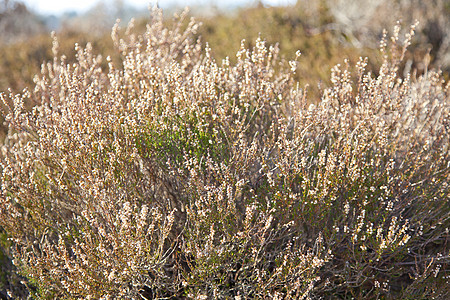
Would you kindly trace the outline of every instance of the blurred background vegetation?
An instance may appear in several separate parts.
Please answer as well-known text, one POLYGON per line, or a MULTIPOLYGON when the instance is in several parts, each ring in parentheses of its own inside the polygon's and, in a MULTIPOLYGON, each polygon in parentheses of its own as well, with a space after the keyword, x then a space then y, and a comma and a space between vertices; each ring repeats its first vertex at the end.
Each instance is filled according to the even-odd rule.
MULTIPOLYGON (((327 84, 331 67, 347 58, 352 63, 362 56, 368 56, 373 68, 382 62, 376 50, 384 28, 391 30, 398 19, 406 28, 418 19, 420 23, 418 33, 410 50, 407 61, 408 67, 417 69, 420 74, 427 67, 420 63, 425 55, 430 52, 430 67, 441 67, 447 78, 450 70, 450 1, 446 0, 392 0, 299 0, 295 5, 284 7, 270 7, 259 1, 251 1, 247 6, 225 9, 215 7, 214 2, 208 7, 193 7, 190 14, 203 23, 199 34, 203 43, 208 42, 215 58, 219 61, 228 56, 232 62, 243 38, 250 47, 259 35, 270 44, 278 43, 283 57, 293 59, 297 50, 302 51, 297 74, 301 86, 308 84, 311 93, 317 95, 319 83, 327 84)), ((81 15, 69 13, 58 16, 41 16, 29 10, 23 3, 9 0, 0 0, 0 91, 21 91, 24 87, 32 88, 34 75, 39 73, 42 62, 52 60, 50 30, 57 30, 61 51, 67 56, 69 61, 74 58, 74 42, 84 46, 89 40, 93 45, 94 51, 103 55, 118 56, 113 52, 110 31, 117 17, 124 20, 122 27, 126 27, 126 23, 132 16, 136 18, 136 27, 144 29, 148 20, 146 12, 129 7, 120 0, 108 5, 101 1, 90 10, 81 15)), ((165 10, 168 15, 180 10, 179 7, 165 10)))
MULTIPOLYGON (((232 63, 243 39, 249 48, 259 36, 270 45, 279 44, 281 56, 288 60, 294 58, 297 50, 301 51, 297 73, 297 79, 301 87, 308 85, 309 101, 314 102, 320 101, 320 91, 329 84, 330 69, 336 64, 342 64, 347 57, 352 66, 360 56, 369 56, 369 68, 375 71, 382 61, 377 47, 384 28, 391 30, 399 19, 406 29, 417 19, 420 23, 404 66, 408 70, 416 70, 418 74, 425 72, 427 68, 440 68, 448 81, 450 70, 450 0, 299 0, 295 5, 271 7, 259 1, 252 1, 245 6, 226 9, 220 8, 212 2, 210 6, 192 7, 190 14, 203 23, 199 33, 202 43, 208 43, 216 60, 220 61, 228 56, 232 63)), ((21 92, 24 88, 33 89, 33 77, 40 73, 42 64, 53 59, 50 31, 56 30, 60 45, 60 53, 66 55, 69 63, 75 59, 74 43, 84 45, 91 41, 95 54, 109 55, 115 60, 120 60, 120 55, 114 50, 109 31, 118 17, 124 20, 122 27, 126 28, 126 23, 132 16, 136 18, 136 27, 143 32, 149 17, 145 10, 132 9, 122 1, 116 1, 111 4, 99 3, 83 14, 66 13, 59 16, 44 16, 32 11, 22 1, 0 0, 0 92, 21 92)), ((6 289, 21 289, 20 279, 11 271, 13 267, 8 256, 8 240, 0 229, 0 298, 7 298, 6 289)), ((0 116, 0 136, 2 140, 7 130, 0 116)), ((164 12, 170 14, 181 10, 175 7, 164 12)), ((30 108, 34 103, 26 103, 30 108)))

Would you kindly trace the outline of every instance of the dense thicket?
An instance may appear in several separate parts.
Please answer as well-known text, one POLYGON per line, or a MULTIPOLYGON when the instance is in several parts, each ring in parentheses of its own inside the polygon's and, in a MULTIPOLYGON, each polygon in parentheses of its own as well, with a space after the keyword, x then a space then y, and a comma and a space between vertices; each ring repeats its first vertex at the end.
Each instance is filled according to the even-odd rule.
POLYGON ((191 19, 186 27, 185 13, 168 29, 164 24, 161 10, 154 10, 144 35, 135 34, 131 22, 123 35, 116 24, 111 35, 120 61, 97 55, 89 43, 84 47, 77 45, 74 64, 59 52, 59 41, 53 37, 54 60, 44 65, 33 90, 0 95, 9 129, 1 154, 0 225, 7 234, 14 263, 31 296, 38 298, 146 299, 167 298, 265 298, 269 299, 336 298, 444 298, 449 295, 449 192, 450 86, 438 71, 427 70, 419 77, 401 68, 415 28, 403 34, 397 25, 391 35, 383 34, 379 53, 384 61, 375 73, 366 70, 367 60, 362 58, 354 65, 345 60, 331 70, 330 87, 323 90, 319 101, 310 101, 295 80, 300 52, 293 61, 280 61, 278 48, 258 39, 250 50, 243 42, 234 60, 216 61, 198 39, 198 24, 191 19), (32 100, 37 103, 29 110, 23 106, 32 100))

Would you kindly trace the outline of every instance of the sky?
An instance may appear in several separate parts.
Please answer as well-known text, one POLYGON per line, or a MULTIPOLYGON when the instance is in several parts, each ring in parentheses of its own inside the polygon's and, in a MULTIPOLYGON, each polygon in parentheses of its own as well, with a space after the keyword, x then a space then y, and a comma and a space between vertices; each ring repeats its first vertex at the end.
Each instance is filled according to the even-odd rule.
MULTIPOLYGON (((42 14, 58 14, 69 11, 84 12, 93 6, 98 1, 88 0, 20 0, 23 2, 30 8, 35 11, 42 14)), ((159 0, 158 2, 161 8, 174 3, 183 6, 190 6, 211 3, 223 4, 224 2, 232 4, 245 4, 254 2, 256 0, 183 0, 159 0)), ((124 0, 124 1, 138 8, 143 7, 147 7, 149 3, 155 3, 155 1, 147 0, 124 0)), ((296 0, 263 0, 262 2, 269 5, 278 5, 280 4, 285 5, 296 2, 296 0)), ((113 2, 118 0, 102 0, 105 2, 113 2)))

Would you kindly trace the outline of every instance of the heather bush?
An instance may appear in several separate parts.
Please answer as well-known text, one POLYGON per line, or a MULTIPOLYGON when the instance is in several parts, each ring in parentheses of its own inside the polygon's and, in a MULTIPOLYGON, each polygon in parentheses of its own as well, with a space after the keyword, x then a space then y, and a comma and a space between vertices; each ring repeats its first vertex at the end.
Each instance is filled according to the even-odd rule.
POLYGON ((300 52, 294 61, 281 61, 277 46, 268 46, 259 38, 251 50, 243 42, 234 63, 227 58, 217 64, 208 45, 204 48, 197 38, 198 25, 193 19, 184 27, 185 12, 171 28, 164 27, 161 10, 154 10, 145 34, 134 34, 132 21, 121 38, 118 24, 113 28, 112 39, 122 58, 120 64, 95 54, 92 45, 76 46, 76 63, 69 63, 58 51, 58 39, 53 39, 54 60, 43 67, 34 89, 20 94, 1 94, 9 130, 1 154, 1 172, 0 225, 8 235, 15 264, 21 275, 27 278, 30 295, 36 298, 147 299, 170 298, 221 299, 236 298, 293 299, 322 298, 444 298, 448 295, 449 227, 449 99, 450 85, 443 80, 441 73, 429 70, 419 77, 401 74, 400 66, 412 37, 414 28, 403 38, 398 25, 390 38, 385 33, 379 49, 384 61, 376 76, 366 70, 367 60, 362 59, 353 67, 346 61, 332 69, 331 82, 316 105, 307 105, 307 96, 294 79, 300 52), (38 102, 30 111, 22 107, 30 98, 38 102))
POLYGON ((326 0, 329 13, 334 20, 336 29, 347 37, 352 44, 359 46, 368 46, 377 44, 382 30, 398 20, 408 23, 419 21, 417 41, 413 55, 409 55, 405 60, 410 64, 414 64, 416 69, 423 71, 427 64, 423 60, 423 56, 427 53, 431 54, 429 58, 434 64, 447 72, 450 70, 450 36, 449 32, 450 24, 450 2, 445 0, 432 0, 428 1, 412 0, 396 0, 392 1, 380 0, 373 1, 371 0, 351 1, 335 0, 326 0))
POLYGON ((280 57, 290 60, 295 58, 295 53, 298 49, 302 49, 302 59, 298 61, 296 72, 294 76, 295 80, 299 81, 301 86, 308 85, 309 101, 317 101, 321 92, 317 85, 320 81, 324 87, 330 83, 329 71, 332 66, 341 62, 344 56, 356 64, 360 55, 370 57, 370 68, 374 69, 380 66, 380 58, 376 49, 362 48, 357 48, 343 40, 339 33, 328 29, 328 25, 332 26, 334 21, 329 14, 325 5, 319 5, 318 1, 309 1, 303 5, 299 2, 296 6, 278 7, 265 7, 261 5, 242 9, 233 14, 224 14, 208 18, 201 18, 203 25, 199 30, 203 40, 208 42, 212 49, 212 56, 218 59, 228 56, 233 64, 236 60, 234 54, 240 49, 241 39, 245 39, 245 46, 249 48, 255 46, 254 41, 261 35, 268 44, 279 44, 280 50, 280 57), (315 5, 321 6, 312 11, 304 8, 315 5))

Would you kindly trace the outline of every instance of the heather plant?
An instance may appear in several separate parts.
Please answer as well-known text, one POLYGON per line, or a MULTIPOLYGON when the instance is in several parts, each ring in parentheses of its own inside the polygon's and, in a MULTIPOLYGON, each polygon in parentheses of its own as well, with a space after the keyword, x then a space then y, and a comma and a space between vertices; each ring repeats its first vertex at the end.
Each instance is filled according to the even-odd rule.
POLYGON ((309 85, 308 94, 312 97, 308 97, 308 101, 317 101, 320 96, 320 90, 317 83, 322 82, 324 86, 330 84, 329 71, 331 67, 342 61, 342 57, 346 57, 352 62, 356 63, 361 55, 371 57, 370 64, 371 68, 379 67, 381 63, 376 49, 362 48, 357 48, 342 40, 341 35, 327 28, 333 26, 334 22, 324 5, 319 5, 318 1, 309 1, 301 6, 299 2, 296 6, 278 7, 255 6, 242 9, 233 14, 224 14, 209 18, 205 17, 201 18, 203 25, 200 29, 200 33, 204 40, 209 42, 213 56, 218 59, 229 56, 232 63, 236 62, 235 54, 240 48, 241 40, 245 38, 245 46, 249 48, 254 47, 254 42, 259 36, 263 37, 268 44, 279 44, 281 57, 290 60, 295 59, 295 54, 298 49, 302 49, 302 59, 299 60, 294 78, 302 85, 309 85), (321 6, 311 12, 305 8, 311 5, 321 6))
POLYGON ((325 89, 318 104, 308 105, 307 96, 294 79, 300 52, 292 62, 279 59, 279 49, 257 38, 254 48, 248 49, 243 41, 233 63, 227 57, 219 64, 211 55, 212 50, 196 39, 199 25, 192 19, 185 25, 186 12, 182 13, 172 27, 165 28, 161 10, 154 9, 144 35, 134 34, 132 21, 122 35, 116 24, 111 36, 121 58, 120 63, 94 54, 93 45, 76 46, 76 63, 70 63, 59 52, 59 41, 53 36, 54 59, 43 67, 34 89, 20 94, 0 94, 9 128, 1 153, 0 225, 7 233, 15 263, 33 298, 85 298, 96 299, 221 298, 305 299, 312 298, 444 298, 448 295, 449 157, 449 84, 444 81, 441 73, 430 70, 421 76, 401 76, 400 66, 412 37, 414 28, 402 38, 398 25, 389 40, 385 33, 379 49, 384 61, 376 76, 366 70, 367 60, 362 59, 353 67, 346 61, 332 69, 331 86, 325 89), (38 103, 30 110, 24 110, 24 103, 31 99, 38 103))
MULTIPOLYGON (((382 0, 356 1, 326 0, 328 11, 334 20, 331 24, 338 31, 345 35, 351 43, 357 46, 369 46, 377 44, 383 29, 392 24, 397 20, 401 20, 406 23, 413 23, 417 19, 420 23, 416 29, 419 33, 414 46, 415 51, 406 58, 406 63, 414 65, 422 73, 427 65, 423 59, 424 55, 429 54, 431 62, 448 73, 450 69, 450 57, 449 53, 450 39, 448 28, 450 28, 450 1, 440 0, 420 1, 416 0, 388 1, 382 0)), ((302 1, 298 1, 298 5, 302 1)))

